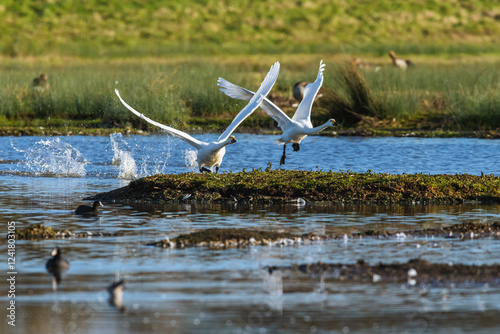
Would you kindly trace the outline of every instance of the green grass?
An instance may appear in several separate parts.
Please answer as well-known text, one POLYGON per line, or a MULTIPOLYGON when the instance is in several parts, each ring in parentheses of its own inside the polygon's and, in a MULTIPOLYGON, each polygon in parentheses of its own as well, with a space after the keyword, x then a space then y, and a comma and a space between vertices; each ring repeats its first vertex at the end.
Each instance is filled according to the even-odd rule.
MULTIPOLYGON (((114 93, 115 88, 119 89, 122 97, 132 106, 152 119, 184 129, 211 126, 215 132, 226 126, 246 103, 229 98, 220 92, 216 83, 219 76, 245 87, 256 90, 273 62, 279 59, 282 66, 279 78, 272 92, 292 102, 292 85, 301 79, 314 81, 318 69, 319 57, 313 55, 305 57, 301 55, 284 57, 277 56, 255 57, 201 57, 184 60, 177 58, 169 60, 152 59, 128 61, 54 61, 41 64, 18 60, 4 61, 3 66, 4 75, 0 77, 0 126, 85 127, 123 128, 130 127, 137 129, 159 131, 128 111, 119 102, 114 93), (32 87, 31 80, 42 72, 49 76, 50 89, 40 92, 32 87)), ((322 122, 331 117, 336 118, 344 128, 407 128, 425 130, 465 131, 492 130, 500 128, 500 61, 467 62, 443 61, 439 65, 425 58, 415 60, 416 66, 404 72, 391 66, 388 57, 372 58, 379 66, 381 70, 354 70, 340 57, 325 57, 326 66, 324 86, 325 96, 316 103, 313 112, 313 123, 322 122), (345 110, 351 110, 368 118, 351 117, 345 110)), ((249 128, 270 128, 274 123, 260 109, 241 126, 249 128)), ((291 116, 296 109, 276 102, 291 116)))
POLYGON ((366 70, 356 70, 349 66, 340 67, 339 74, 329 74, 325 80, 328 94, 320 103, 325 109, 330 110, 330 116, 339 115, 345 126, 359 125, 363 120, 342 114, 342 109, 349 109, 359 114, 374 117, 379 121, 393 122, 392 126, 406 126, 426 129, 457 130, 479 130, 498 129, 500 125, 500 100, 498 92, 500 87, 500 71, 498 62, 488 63, 436 64, 429 62, 419 64, 405 71, 389 66, 381 67, 380 71, 366 70), (339 105, 335 108, 336 100, 339 105))
MULTIPOLYGON (((215 83, 219 76, 249 88, 256 89, 271 64, 279 59, 283 69, 272 93, 290 103, 292 85, 299 80, 313 81, 321 58, 328 64, 325 76, 325 98, 315 104, 313 122, 323 122, 331 116, 341 121, 343 128, 381 129, 390 128, 449 131, 494 131, 500 127, 499 75, 500 67, 500 9, 495 2, 483 0, 442 2, 413 0, 398 2, 388 0, 368 1, 308 1, 286 2, 275 0, 262 1, 168 0, 145 3, 133 0, 88 1, 62 0, 47 1, 37 0, 26 1, 6 0, 0 6, 0 127, 113 128, 153 129, 121 106, 113 94, 117 87, 126 101, 151 118, 184 129, 204 128, 217 131, 225 127, 245 103, 225 97, 215 83), (345 70, 345 62, 358 56, 379 66, 382 70, 353 73, 345 70), (391 67, 387 52, 393 48, 399 56, 411 59, 417 66, 404 72, 391 67), (49 74, 50 90, 41 93, 30 88, 30 81, 41 73, 49 74)), ((252 129, 273 128, 273 123, 259 110, 242 125, 252 129)), ((286 103, 281 106, 290 115, 295 110, 286 103)))
POLYGON ((5 0, 0 7, 0 54, 16 57, 47 54, 74 55, 93 58, 134 56, 138 57, 183 54, 232 54, 236 55, 290 53, 340 53, 384 55, 388 48, 396 48, 403 54, 469 53, 500 53, 500 13, 498 5, 493 1, 482 0, 466 1, 456 0, 443 2, 414 0, 396 2, 389 0, 367 1, 307 1, 285 2, 277 0, 237 1, 203 0, 171 0, 143 2, 132 0, 89 1, 61 0, 48 1, 38 0, 5 0))

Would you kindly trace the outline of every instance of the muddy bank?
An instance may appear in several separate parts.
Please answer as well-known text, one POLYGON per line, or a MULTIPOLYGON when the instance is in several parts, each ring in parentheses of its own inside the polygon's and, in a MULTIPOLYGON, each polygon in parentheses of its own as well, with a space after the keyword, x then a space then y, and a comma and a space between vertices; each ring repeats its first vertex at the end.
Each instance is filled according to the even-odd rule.
POLYGON ((118 203, 131 203, 135 202, 152 203, 209 202, 268 203, 272 204, 316 202, 383 204, 413 204, 417 203, 436 204, 463 203, 469 201, 500 202, 500 177, 491 175, 476 176, 464 174, 456 175, 441 175, 407 174, 398 175, 375 173, 271 170, 271 166, 265 170, 244 171, 236 173, 208 174, 193 173, 156 175, 132 181, 128 186, 93 196, 87 199, 118 203))
POLYGON ((380 263, 371 265, 362 260, 358 260, 356 264, 334 263, 318 263, 287 266, 272 266, 264 268, 272 275, 277 271, 286 273, 311 276, 316 277, 320 276, 330 280, 348 281, 400 283, 406 283, 410 285, 425 284, 442 286, 443 285, 448 286, 454 284, 462 285, 487 284, 496 286, 500 285, 500 264, 486 265, 442 264, 431 263, 427 261, 418 259, 414 259, 404 263, 380 263))
POLYGON ((99 232, 74 232, 67 230, 61 230, 48 227, 42 224, 34 224, 22 230, 16 228, 15 234, 17 240, 35 240, 65 238, 84 238, 96 236, 121 236, 126 234, 122 232, 109 233, 99 232))
POLYGON ((387 232, 389 231, 377 231, 371 230, 361 233, 319 235, 313 233, 305 234, 296 234, 284 232, 271 232, 245 229, 231 228, 224 229, 216 228, 207 229, 187 234, 180 235, 172 239, 166 239, 146 244, 148 245, 166 248, 205 247, 219 249, 239 247, 245 247, 253 245, 278 246, 304 244, 308 244, 312 242, 319 241, 346 239, 352 238, 356 239, 363 238, 401 238, 441 237, 458 239, 463 240, 467 239, 490 238, 500 239, 500 222, 495 222, 490 224, 482 223, 465 223, 454 225, 444 226, 440 228, 387 232))
MULTIPOLYGON (((351 238, 357 239, 362 238, 415 238, 432 236, 458 239, 462 240, 482 238, 500 238, 500 221, 491 223, 464 223, 452 225, 447 225, 437 228, 420 229, 401 231, 381 231, 371 230, 359 233, 345 234, 332 234, 318 235, 313 233, 303 234, 297 234, 285 232, 265 231, 240 228, 211 228, 180 235, 172 239, 167 239, 149 243, 147 245, 169 248, 203 246, 214 248, 246 247, 252 245, 289 245, 321 241, 351 238)), ((24 229, 16 229, 16 239, 33 240, 60 238, 78 238, 96 236, 108 237, 115 236, 132 235, 132 233, 119 231, 114 233, 92 232, 74 232, 67 230, 59 230, 39 224, 34 224, 24 229)))
MULTIPOLYGON (((468 131, 452 130, 448 131, 440 130, 427 130, 408 128, 404 129, 398 128, 363 128, 349 128, 318 134, 323 136, 370 137, 409 137, 432 138, 468 138, 491 139, 500 139, 500 132, 493 130, 481 131, 468 131)), ((149 129, 150 131, 130 127, 118 128, 106 128, 102 127, 94 128, 77 127, 69 126, 48 126, 44 127, 36 126, 0 126, 0 136, 66 136, 77 135, 100 136, 108 136, 114 133, 120 133, 130 135, 143 135, 160 134, 163 132, 153 129, 149 129)), ((189 133, 208 132, 222 133, 229 124, 225 123, 226 119, 214 124, 208 122, 202 123, 195 123, 192 129, 187 129, 189 133)), ((281 133, 276 127, 261 127, 259 123, 247 127, 243 125, 238 128, 238 133, 248 133, 265 135, 281 133)))

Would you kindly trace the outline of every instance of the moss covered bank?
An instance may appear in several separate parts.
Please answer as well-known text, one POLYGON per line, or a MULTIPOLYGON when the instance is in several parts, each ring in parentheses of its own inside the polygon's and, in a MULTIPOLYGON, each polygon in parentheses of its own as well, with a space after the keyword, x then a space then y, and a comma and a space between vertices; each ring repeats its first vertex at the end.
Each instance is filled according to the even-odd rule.
POLYGON ((149 203, 158 203, 191 201, 202 202, 234 202, 269 203, 280 204, 290 202, 301 204, 313 201, 318 202, 384 204, 393 203, 461 203, 469 201, 500 202, 500 177, 491 175, 478 176, 465 174, 449 175, 405 174, 398 175, 375 173, 270 170, 272 169, 245 171, 235 173, 211 174, 190 173, 165 175, 160 174, 131 181, 129 185, 112 191, 95 195, 91 199, 120 203, 142 202, 149 203))

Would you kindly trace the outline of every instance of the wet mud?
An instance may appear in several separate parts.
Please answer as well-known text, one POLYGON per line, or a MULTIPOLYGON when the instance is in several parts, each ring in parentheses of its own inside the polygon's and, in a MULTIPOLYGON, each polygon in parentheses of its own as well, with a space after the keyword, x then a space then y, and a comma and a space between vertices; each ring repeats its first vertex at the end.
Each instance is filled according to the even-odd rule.
POLYGON ((106 233, 104 232, 74 232, 67 230, 61 230, 48 227, 42 224, 34 224, 24 229, 16 229, 15 235, 17 240, 33 240, 67 238, 84 238, 96 236, 107 237, 118 236, 122 236, 127 234, 123 232, 106 233))
POLYGON ((328 279, 342 281, 355 281, 379 283, 379 282, 396 283, 405 283, 411 285, 423 284, 435 286, 464 285, 470 285, 485 284, 497 286, 500 285, 500 264, 486 265, 442 264, 431 263, 427 261, 419 259, 414 259, 404 263, 380 263, 373 265, 368 264, 363 260, 358 260, 356 264, 334 263, 318 263, 287 266, 272 266, 264 268, 272 275, 278 270, 284 273, 313 276, 315 277, 320 276, 328 279))
POLYGON ((272 232, 233 228, 222 229, 216 228, 212 228, 178 236, 172 239, 167 239, 147 244, 149 245, 166 248, 205 247, 221 249, 222 248, 245 247, 253 245, 264 245, 269 246, 282 245, 307 244, 311 242, 343 239, 350 238, 406 238, 439 237, 460 239, 461 240, 479 238, 500 238, 500 222, 495 222, 490 224, 484 223, 466 223, 444 226, 440 228, 433 228, 402 231, 380 231, 370 230, 362 233, 342 234, 317 235, 313 233, 305 234, 296 234, 284 232, 272 232))
MULTIPOLYGON (((198 247, 224 248, 243 247, 254 245, 290 245, 320 241, 335 240, 349 238, 405 238, 436 237, 453 238, 461 240, 483 238, 500 238, 500 221, 491 223, 465 223, 450 225, 444 225, 438 228, 417 229, 402 231, 383 231, 371 230, 349 234, 334 234, 318 235, 313 233, 303 234, 297 234, 285 232, 264 231, 240 228, 210 228, 187 234, 183 234, 171 239, 167 239, 149 243, 147 245, 169 248, 198 247)), ((39 224, 34 224, 24 229, 16 229, 16 238, 22 240, 34 240, 60 238, 84 238, 93 236, 110 237, 132 235, 132 232, 126 232, 121 231, 110 233, 84 231, 86 232, 74 232, 67 230, 59 230, 39 224)))

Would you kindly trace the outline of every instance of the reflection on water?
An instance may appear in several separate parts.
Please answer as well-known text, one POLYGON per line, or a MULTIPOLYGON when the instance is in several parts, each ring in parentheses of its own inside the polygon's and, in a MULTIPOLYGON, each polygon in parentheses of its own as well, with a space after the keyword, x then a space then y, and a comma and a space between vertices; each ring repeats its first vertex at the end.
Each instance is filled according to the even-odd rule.
MULTIPOLYGON (((16 302, 18 307, 16 331, 30 333, 128 333, 166 332, 173 333, 311 333, 352 332, 416 333, 433 332, 495 332, 499 330, 500 288, 487 286, 441 287, 332 281, 325 277, 306 277, 264 270, 266 266, 321 262, 355 263, 360 258, 372 264, 380 262, 403 262, 416 257, 439 263, 491 264, 500 262, 500 242, 493 239, 460 240, 440 238, 351 239, 282 247, 254 247, 224 250, 190 249, 158 249, 144 243, 212 227, 238 227, 306 233, 346 234, 373 229, 399 231, 466 222, 500 221, 500 206, 475 203, 451 206, 403 205, 378 206, 360 205, 291 204, 276 206, 233 203, 204 205, 188 202, 177 205, 124 205, 105 203, 98 217, 86 218, 73 214, 79 204, 92 204, 85 197, 125 186, 130 178, 158 173, 180 173, 194 170, 192 151, 182 141, 165 136, 123 136, 116 134, 109 137, 38 137, 0 138, 0 210, 3 222, 14 221, 21 228, 38 222, 59 229, 89 232, 89 238, 33 241, 17 241, 16 263, 18 271, 16 302), (54 246, 60 246, 71 265, 54 292, 45 264, 54 246), (109 305, 108 286, 122 279, 127 281, 121 300, 123 308, 109 305), (122 237, 94 237, 95 232, 125 232, 122 237)), ((330 138, 317 136, 306 139, 298 152, 290 152, 284 168, 365 171, 400 173, 499 173, 498 141, 467 139, 369 138, 330 138)), ((271 161, 276 169, 282 149, 273 144, 275 137, 239 134, 237 144, 229 146, 221 169, 226 172, 265 167, 271 161)), ((12 328, 2 321, 0 333, 12 332, 12 328)), ((6 239, 0 239, 0 250, 6 252, 6 239)), ((8 301, 6 294, 0 294, 0 301, 8 301)))

